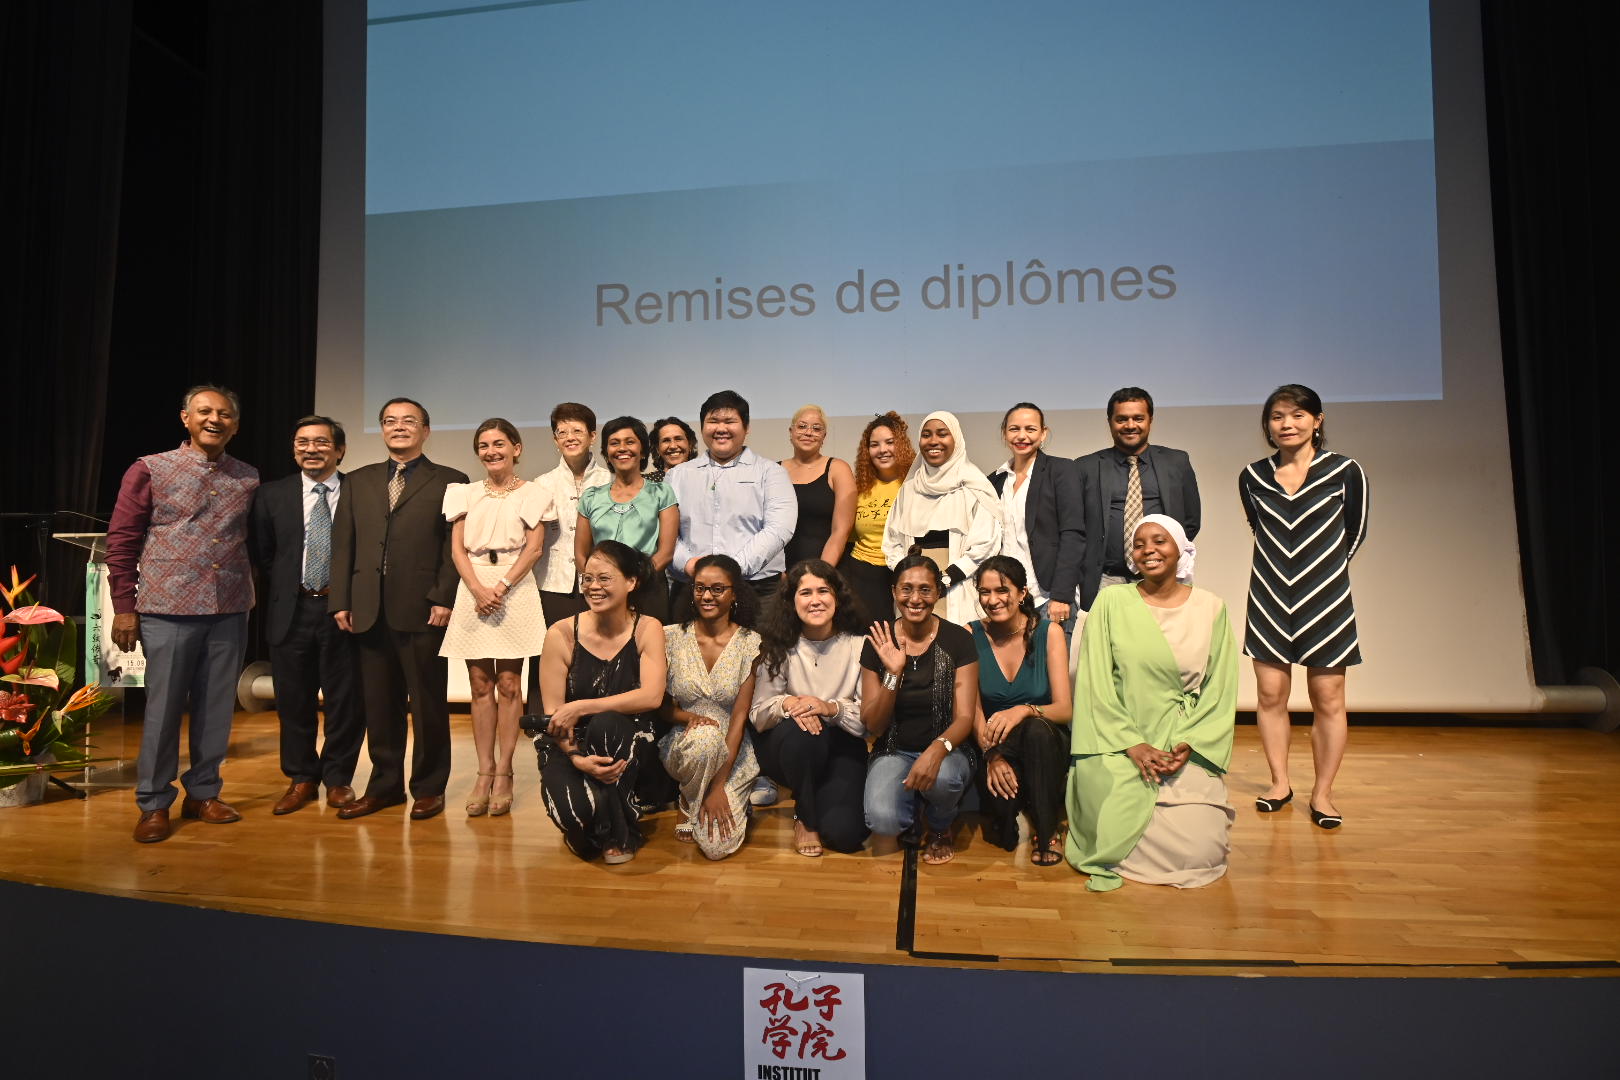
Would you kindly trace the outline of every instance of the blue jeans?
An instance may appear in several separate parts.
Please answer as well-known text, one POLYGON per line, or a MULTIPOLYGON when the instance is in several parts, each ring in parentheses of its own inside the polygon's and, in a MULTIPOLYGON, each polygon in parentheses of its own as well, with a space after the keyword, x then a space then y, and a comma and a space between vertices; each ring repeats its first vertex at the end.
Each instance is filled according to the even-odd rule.
POLYGON ((970 778, 970 767, 966 757, 959 749, 951 751, 941 764, 933 786, 921 793, 904 788, 902 784, 920 753, 896 750, 873 757, 868 765, 863 801, 866 824, 874 835, 896 836, 906 831, 915 822, 918 800, 925 802, 927 823, 936 832, 948 829, 956 817, 960 801, 970 778))

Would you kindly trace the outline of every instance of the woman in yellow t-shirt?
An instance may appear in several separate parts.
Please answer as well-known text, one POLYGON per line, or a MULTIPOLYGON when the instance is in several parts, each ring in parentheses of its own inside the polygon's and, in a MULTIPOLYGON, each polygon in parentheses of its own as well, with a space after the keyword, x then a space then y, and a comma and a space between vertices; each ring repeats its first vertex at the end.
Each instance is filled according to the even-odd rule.
POLYGON ((874 417, 864 428, 855 458, 856 505, 852 549, 838 566, 864 608, 867 620, 886 621, 893 617, 892 573, 887 567, 883 551, 883 536, 889 513, 915 456, 906 423, 898 413, 892 410, 874 417))

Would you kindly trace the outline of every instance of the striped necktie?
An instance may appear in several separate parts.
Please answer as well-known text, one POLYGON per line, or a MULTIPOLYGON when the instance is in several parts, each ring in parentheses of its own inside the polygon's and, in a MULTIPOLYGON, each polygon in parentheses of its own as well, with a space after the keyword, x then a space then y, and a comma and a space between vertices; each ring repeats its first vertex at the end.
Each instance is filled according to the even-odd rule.
POLYGON ((1128 475, 1123 517, 1124 530, 1123 541, 1124 550, 1127 555, 1131 552, 1135 533, 1143 516, 1143 499, 1141 483, 1139 455, 1133 454, 1128 459, 1128 475))
POLYGON ((331 516, 327 493, 330 489, 326 484, 317 482, 312 489, 317 498, 311 509, 306 527, 305 546, 305 587, 317 593, 327 588, 330 582, 331 542, 331 516))

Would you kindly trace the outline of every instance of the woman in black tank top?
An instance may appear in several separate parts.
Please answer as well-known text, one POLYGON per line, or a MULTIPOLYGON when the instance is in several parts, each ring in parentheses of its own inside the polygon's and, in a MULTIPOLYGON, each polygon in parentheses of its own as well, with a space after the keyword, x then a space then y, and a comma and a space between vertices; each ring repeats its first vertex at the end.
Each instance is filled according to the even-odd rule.
POLYGON ((546 707, 546 731, 535 738, 546 812, 576 855, 590 860, 600 853, 609 864, 628 862, 643 841, 636 823, 643 809, 634 795, 647 770, 662 770, 656 755, 654 716, 664 694, 667 665, 663 627, 629 608, 630 595, 650 569, 645 556, 620 542, 608 540, 596 544, 586 562, 580 585, 589 610, 549 628, 541 661, 541 695, 546 707))
POLYGON ((854 474, 846 462, 823 455, 822 449, 827 433, 826 418, 818 405, 806 405, 799 409, 790 422, 789 433, 795 455, 781 462, 793 483, 798 502, 798 519, 794 534, 784 549, 788 568, 805 559, 820 559, 837 566, 848 546, 854 522, 855 504, 854 474))

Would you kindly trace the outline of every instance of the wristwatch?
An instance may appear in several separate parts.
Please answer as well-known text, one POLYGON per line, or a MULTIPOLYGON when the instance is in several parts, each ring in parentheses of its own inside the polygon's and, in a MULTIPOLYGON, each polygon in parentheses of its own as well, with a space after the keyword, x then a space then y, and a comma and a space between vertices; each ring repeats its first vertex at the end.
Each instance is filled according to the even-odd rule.
POLYGON ((954 746, 949 739, 942 735, 935 740, 935 741, 943 744, 948 754, 954 750, 954 746))

